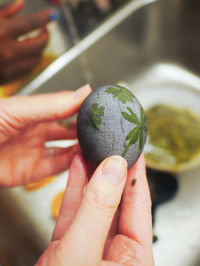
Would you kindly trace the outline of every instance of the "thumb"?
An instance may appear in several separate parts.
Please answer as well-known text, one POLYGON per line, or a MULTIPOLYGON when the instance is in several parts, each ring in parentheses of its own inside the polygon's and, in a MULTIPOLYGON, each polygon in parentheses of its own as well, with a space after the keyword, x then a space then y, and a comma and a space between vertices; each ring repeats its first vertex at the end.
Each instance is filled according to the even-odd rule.
POLYGON ((102 258, 104 246, 113 218, 120 201, 125 184, 127 175, 127 162, 121 157, 115 155, 104 160, 96 170, 91 179, 88 185, 80 207, 76 217, 70 228, 61 240, 64 245, 70 242, 70 247, 67 246, 69 252, 67 253, 73 254, 77 261, 73 265, 80 265, 84 261, 85 265, 97 265, 102 258), (79 256, 75 255, 78 249, 79 256))

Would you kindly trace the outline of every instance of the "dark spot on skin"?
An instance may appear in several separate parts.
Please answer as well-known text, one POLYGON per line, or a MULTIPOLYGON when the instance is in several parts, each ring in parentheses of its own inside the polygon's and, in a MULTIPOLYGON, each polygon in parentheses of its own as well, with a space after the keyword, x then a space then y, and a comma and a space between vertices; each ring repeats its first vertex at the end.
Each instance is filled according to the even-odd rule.
POLYGON ((136 183, 138 181, 136 180, 138 179, 133 179, 131 183, 133 187, 136 183))

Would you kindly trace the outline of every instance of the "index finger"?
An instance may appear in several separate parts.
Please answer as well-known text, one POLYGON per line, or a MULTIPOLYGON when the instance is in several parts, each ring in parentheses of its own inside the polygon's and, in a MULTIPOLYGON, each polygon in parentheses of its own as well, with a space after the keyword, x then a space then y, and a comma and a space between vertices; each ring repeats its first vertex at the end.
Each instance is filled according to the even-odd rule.
POLYGON ((85 163, 83 159, 80 155, 76 155, 73 160, 71 164, 69 174, 66 191, 65 192, 62 203, 59 216, 56 222, 56 224, 52 238, 53 241, 60 239, 64 234, 72 223, 80 206, 87 176, 87 173, 85 163))
POLYGON ((9 17, 13 16, 23 8, 24 4, 24 0, 17 1, 17 0, 12 4, 6 5, 2 7, 0 7, 0 19, 8 18, 9 17))
MULTIPOLYGON (((25 96, 17 96, 4 99, 0 99, 2 122, 3 126, 5 126, 9 133, 9 130, 15 134, 20 130, 29 125, 35 123, 60 120, 68 117, 72 115, 77 112, 84 99, 91 93, 91 88, 88 84, 75 91, 65 91, 54 93, 49 93, 37 95, 25 96)), ((1 139, 2 143, 3 142, 8 139, 1 139)))
POLYGON ((13 116, 19 121, 23 121, 23 124, 28 125, 28 124, 41 122, 59 120, 70 116, 77 112, 84 99, 88 96, 91 91, 90 85, 86 85, 75 91, 64 91, 53 93, 49 93, 37 95, 25 96, 16 96, 6 99, 1 100, 1 105, 3 110, 7 109, 6 110, 7 115, 13 116))
POLYGON ((149 189, 146 177, 146 171, 143 153, 135 164, 129 171, 128 177, 123 196, 121 214, 119 228, 120 233, 134 240, 139 244, 143 246, 151 247, 152 243, 152 229, 151 206, 151 202, 149 189))
POLYGON ((44 26, 50 21, 53 20, 55 20, 56 16, 55 12, 51 10, 46 10, 44 11, 29 15, 17 17, 7 20, 6 21, 4 28, 4 34, 9 37, 15 38, 19 36, 27 33, 36 29, 42 28, 44 26))

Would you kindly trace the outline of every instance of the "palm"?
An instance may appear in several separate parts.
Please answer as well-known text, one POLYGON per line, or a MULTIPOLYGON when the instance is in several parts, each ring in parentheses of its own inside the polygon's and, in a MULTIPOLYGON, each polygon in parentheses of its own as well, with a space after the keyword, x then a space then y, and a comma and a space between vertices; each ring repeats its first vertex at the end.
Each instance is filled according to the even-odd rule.
MULTIPOLYGON (((0 154, 0 182, 3 185, 8 187, 28 183, 43 177, 51 175, 61 171, 64 166, 67 168, 68 160, 70 157, 70 153, 67 153, 66 149, 57 149, 53 157, 48 151, 45 147, 45 142, 49 140, 56 139, 63 137, 67 138, 70 134, 67 129, 59 125, 55 122, 50 123, 40 123, 35 125, 29 126, 17 134, 16 136, 12 137, 6 142, 1 145, 0 154)), ((71 136, 75 131, 72 129, 71 136)), ((73 149, 71 153, 74 151, 73 149)))

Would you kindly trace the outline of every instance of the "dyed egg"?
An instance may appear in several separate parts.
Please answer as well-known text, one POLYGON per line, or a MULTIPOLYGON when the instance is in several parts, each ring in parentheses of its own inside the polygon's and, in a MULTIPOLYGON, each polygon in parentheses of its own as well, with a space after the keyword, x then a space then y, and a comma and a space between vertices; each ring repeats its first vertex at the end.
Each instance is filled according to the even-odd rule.
POLYGON ((84 157, 95 165, 97 165, 107 157, 114 155, 119 155, 123 157, 127 160, 129 168, 137 161, 143 149, 146 140, 147 132, 146 120, 142 106, 134 95, 127 88, 117 85, 109 85, 95 89, 87 98, 86 98, 78 112, 77 125, 77 133, 79 141, 84 157))

